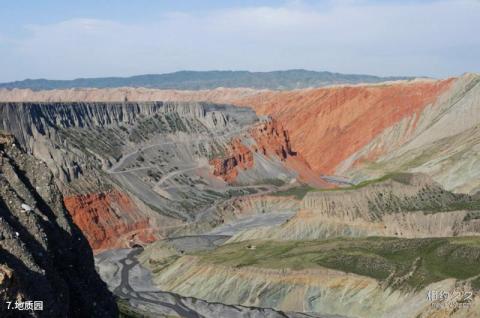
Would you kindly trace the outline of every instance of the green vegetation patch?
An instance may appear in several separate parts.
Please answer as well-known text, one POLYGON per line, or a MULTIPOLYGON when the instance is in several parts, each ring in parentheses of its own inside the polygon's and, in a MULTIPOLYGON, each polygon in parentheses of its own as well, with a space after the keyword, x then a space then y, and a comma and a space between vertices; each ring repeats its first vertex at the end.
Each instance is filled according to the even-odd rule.
POLYGON ((474 290, 476 291, 480 291, 480 277, 478 277, 476 278, 471 281, 471 285, 474 290))
MULTIPOLYGON (((386 187, 384 192, 380 189, 376 196, 368 201, 370 211, 378 216, 388 213, 394 213, 402 211, 423 211, 426 213, 434 213, 454 211, 465 210, 471 211, 465 219, 467 221, 479 218, 480 204, 480 200, 467 194, 458 194, 447 191, 436 185, 425 185, 421 188, 417 188, 417 192, 413 195, 407 196, 398 195, 386 187)), ((414 174, 406 173, 392 173, 379 178, 365 181, 353 186, 341 188, 327 189, 312 189, 311 191, 323 192, 334 191, 341 191, 358 190, 365 187, 390 180, 407 185, 412 184, 412 178, 414 178, 414 174)))
POLYGON ((297 270, 324 267, 357 274, 374 278, 394 288, 421 288, 431 283, 448 278, 454 278, 462 280, 480 275, 480 237, 408 239, 376 237, 350 239, 342 238, 329 240, 307 241, 287 241, 283 242, 265 241, 250 241, 224 245, 213 251, 198 253, 202 261, 236 268, 248 266, 277 269, 286 269, 297 270))
POLYGON ((65 128, 59 129, 59 135, 63 138, 68 140, 76 147, 86 153, 92 153, 107 158, 110 156, 119 159, 122 155, 122 148, 124 144, 122 130, 119 129, 98 127, 94 129, 76 128, 65 128))
POLYGON ((301 185, 299 186, 290 188, 286 190, 279 191, 272 193, 272 195, 277 196, 294 196, 297 200, 302 200, 309 191, 315 191, 316 189, 308 185, 301 185))
POLYGON ((264 179, 255 183, 255 185, 271 185, 279 187, 285 185, 285 181, 281 179, 271 178, 266 178, 268 179, 264 179))
POLYGON ((379 178, 372 179, 363 181, 357 184, 346 187, 331 188, 323 189, 314 189, 314 191, 334 191, 355 190, 360 189, 370 185, 386 181, 390 179, 404 184, 409 184, 411 179, 412 175, 408 173, 400 173, 396 172, 394 173, 390 173, 383 176, 379 178))
POLYGON ((153 270, 151 271, 155 274, 162 271, 162 270, 166 268, 177 260, 180 256, 176 255, 172 255, 158 260, 152 260, 152 258, 149 262, 149 267, 153 270))
POLYGON ((129 304, 128 300, 120 298, 117 298, 117 305, 119 313, 119 318, 145 318, 152 317, 152 316, 143 311, 138 309, 134 307, 129 304))

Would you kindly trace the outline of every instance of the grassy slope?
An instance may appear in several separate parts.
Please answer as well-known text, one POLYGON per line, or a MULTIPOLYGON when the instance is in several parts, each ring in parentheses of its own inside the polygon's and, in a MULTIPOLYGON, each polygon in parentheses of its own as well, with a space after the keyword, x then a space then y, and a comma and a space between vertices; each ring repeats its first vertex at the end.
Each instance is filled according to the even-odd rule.
MULTIPOLYGON (((475 147, 478 143, 480 132, 479 126, 466 130, 456 135, 443 138, 409 150, 395 157, 384 160, 366 163, 358 168, 354 168, 351 172, 351 177, 364 179, 365 177, 382 175, 394 171, 411 171, 414 169, 427 172, 432 176, 442 179, 449 170, 448 169, 455 166, 463 167, 457 163, 467 163, 470 159, 476 155, 475 147), (432 167, 431 162, 437 163, 432 167)), ((455 170, 456 175, 467 177, 471 168, 468 164, 464 164, 464 169, 455 170)))
POLYGON ((144 312, 133 307, 129 304, 128 300, 117 298, 117 304, 119 312, 119 318, 146 318, 153 317, 144 312))
POLYGON ((372 184, 379 183, 385 181, 389 179, 397 179, 401 180, 402 174, 398 173, 392 173, 394 174, 389 174, 379 178, 364 181, 352 186, 344 187, 330 188, 320 189, 312 187, 308 185, 302 185, 298 186, 285 190, 272 193, 272 195, 281 196, 295 196, 296 198, 301 200, 309 192, 315 192, 313 191, 322 192, 332 191, 351 190, 356 190, 367 186, 372 184))
POLYGON ((301 185, 299 186, 293 187, 286 190, 283 190, 272 193, 272 195, 277 196, 294 196, 296 199, 301 200, 307 193, 311 191, 315 191, 316 189, 308 185, 301 185))
MULTIPOLYGON (((432 213, 437 212, 443 212, 461 210, 468 210, 472 211, 469 216, 470 219, 475 219, 480 217, 480 200, 466 195, 456 194, 452 194, 452 196, 456 196, 456 199, 449 202, 435 202, 434 198, 429 198, 434 200, 427 200, 424 202, 419 196, 418 206, 413 207, 403 206, 401 210, 406 211, 411 211, 424 210, 432 213)), ((352 191, 367 187, 368 186, 391 180, 409 185, 409 179, 412 175, 408 173, 391 173, 382 177, 364 181, 352 186, 335 188, 321 189, 317 189, 306 185, 302 185, 285 190, 272 193, 272 195, 281 196, 293 196, 301 201, 308 192, 352 191)), ((450 192, 442 190, 441 194, 450 192)))
POLYGON ((286 268, 297 270, 319 267, 325 267, 375 278, 395 288, 401 288, 405 287, 420 288, 433 282, 448 278, 465 279, 480 275, 480 237, 408 239, 371 237, 362 239, 346 239, 342 238, 322 241, 252 242, 244 242, 225 245, 213 251, 198 254, 202 261, 222 265, 234 267, 250 266, 279 269, 286 268), (248 249, 248 245, 255 245, 255 249, 248 249))

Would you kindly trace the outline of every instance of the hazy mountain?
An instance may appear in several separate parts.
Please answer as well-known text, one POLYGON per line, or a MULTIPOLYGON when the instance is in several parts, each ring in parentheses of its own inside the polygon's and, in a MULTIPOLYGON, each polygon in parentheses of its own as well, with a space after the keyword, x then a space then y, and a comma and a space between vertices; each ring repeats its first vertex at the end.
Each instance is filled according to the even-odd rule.
POLYGON ((409 77, 381 77, 369 75, 343 74, 323 71, 319 72, 298 69, 294 70, 263 72, 235 71, 184 71, 162 74, 150 74, 125 77, 82 78, 67 80, 29 79, 6 83, 0 83, 0 88, 29 88, 35 90, 77 88, 97 88, 130 87, 142 87, 166 89, 183 89, 187 90, 208 89, 220 87, 245 87, 259 89, 289 89, 315 87, 338 84, 373 83, 392 80, 409 79, 409 77))

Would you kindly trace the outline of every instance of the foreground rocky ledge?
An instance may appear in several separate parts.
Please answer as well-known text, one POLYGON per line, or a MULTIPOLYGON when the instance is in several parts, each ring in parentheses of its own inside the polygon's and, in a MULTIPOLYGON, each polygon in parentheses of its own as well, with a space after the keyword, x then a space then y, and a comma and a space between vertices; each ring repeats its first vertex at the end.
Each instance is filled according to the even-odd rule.
POLYGON ((53 177, 45 165, 18 149, 13 136, 1 133, 0 140, 0 317, 7 317, 117 317, 117 310, 113 298, 95 271, 92 253, 85 238, 74 224, 64 208, 61 194, 53 181, 53 177), (8 309, 8 301, 14 307, 15 301, 21 302, 30 301, 43 301, 43 311, 8 309))

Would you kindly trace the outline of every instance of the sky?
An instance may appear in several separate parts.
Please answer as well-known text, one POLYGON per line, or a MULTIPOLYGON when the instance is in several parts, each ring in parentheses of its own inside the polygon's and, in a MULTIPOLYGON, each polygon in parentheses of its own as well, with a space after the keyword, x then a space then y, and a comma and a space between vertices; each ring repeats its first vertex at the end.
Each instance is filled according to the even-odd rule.
POLYGON ((480 0, 324 0, 257 1, 217 0, 135 0, 94 0, 72 1, 50 0, 5 0, 0 3, 0 82, 37 78, 64 79, 167 73, 182 70, 239 70, 262 71, 297 69, 389 76, 429 76, 438 78, 459 75, 465 72, 480 72, 480 0))

